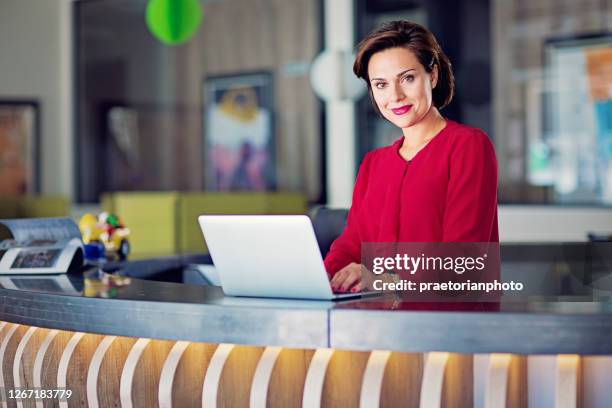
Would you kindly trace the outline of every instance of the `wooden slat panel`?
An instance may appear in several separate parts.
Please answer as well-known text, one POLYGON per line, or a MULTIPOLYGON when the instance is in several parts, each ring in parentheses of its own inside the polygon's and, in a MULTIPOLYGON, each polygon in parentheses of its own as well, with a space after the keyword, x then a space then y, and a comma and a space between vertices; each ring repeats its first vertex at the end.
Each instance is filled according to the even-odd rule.
POLYGON ((363 375, 370 352, 360 352, 336 350, 333 355, 329 364, 324 384, 321 405, 324 407, 335 407, 340 408, 359 407, 359 400, 363 375))
POLYGON ((306 376, 302 398, 302 404, 303 408, 320 408, 325 380, 329 364, 334 353, 334 349, 323 348, 319 348, 314 353, 310 362, 306 376))
POLYGON ((576 355, 557 355, 557 361, 555 391, 555 408, 580 408, 582 404, 581 390, 582 386, 580 378, 581 378, 580 367, 581 365, 580 356, 576 355))
POLYGON ((165 360, 175 342, 173 341, 152 340, 144 350, 136 368, 134 375, 132 395, 133 407, 158 407, 158 394, 160 374, 165 360))
MULTIPOLYGON (((52 340, 44 356, 41 369, 41 389, 57 389, 57 376, 60 359, 65 348, 74 334, 73 332, 63 331, 59 331, 57 335, 52 340)), ((57 406, 58 400, 44 400, 43 405, 45 408, 57 406)))
POLYGON ((174 377, 172 398, 173 406, 178 407, 190 408, 201 407, 202 395, 202 387, 205 373, 211 358, 217 346, 215 344, 197 343, 191 343, 184 353, 177 367, 175 377, 174 377))
POLYGON ((87 399, 89 408, 99 408, 98 383, 100 379, 100 368, 108 350, 117 337, 115 336, 105 336, 96 349, 90 361, 86 381, 87 399))
MULTIPOLYGON (((28 329, 28 326, 18 326, 8 341, 4 352, 2 366, 5 390, 7 391, 14 388, 13 371, 13 366, 14 356, 19 343, 28 329)), ((15 399, 7 399, 6 406, 10 408, 17 406, 15 399)), ((10 325, 11 327, 5 328, 4 332, 7 337, 11 329, 15 325, 10 325)), ((6 341, 6 337, 3 337, 2 341, 6 341)))
POLYGON ((263 347, 243 346, 235 346, 229 356, 222 373, 219 385, 217 402, 219 408, 247 407, 249 403, 250 390, 254 373, 259 359, 264 349, 263 347))
POLYGON ((509 376, 509 370, 512 357, 509 353, 494 353, 489 355, 488 356, 488 364, 485 381, 485 391, 484 395, 485 401, 484 408, 506 408, 507 403, 509 376))
POLYGON ((442 402, 441 406, 444 408, 469 408, 473 407, 473 355, 451 353, 447 362, 442 393, 442 402))
POLYGON ((387 364, 383 381, 380 404, 381 408, 392 408, 400 406, 405 407, 418 407, 420 399, 420 391, 423 374, 424 356, 420 353, 400 353, 394 352, 391 355, 387 364))
MULTIPOLYGON (((38 328, 32 335, 24 349, 20 363, 21 386, 30 389, 34 388, 34 383, 33 374, 35 361, 38 350, 50 331, 49 329, 38 328)), ((23 402, 23 408, 35 407, 36 403, 34 399, 23 402)))
POLYGON ((100 367, 97 384, 98 403, 100 407, 110 407, 119 406, 120 400, 120 380, 126 358, 137 339, 124 337, 117 337, 112 343, 105 354, 100 367))
POLYGON ((610 378, 612 378, 612 356, 581 356, 581 375, 580 377, 582 385, 581 389, 582 399, 582 405, 585 407, 604 407, 607 405, 612 405, 612 395, 610 391, 610 378))
POLYGON ((423 377, 421 385, 421 392, 419 404, 419 408, 438 408, 442 406, 442 397, 444 382, 444 378, 449 357, 449 352, 431 352, 425 354, 424 359, 425 359, 424 364, 423 377))
POLYGON ((283 349, 280 354, 277 360, 270 379, 268 395, 268 408, 296 408, 301 407, 303 393, 306 374, 312 358, 314 354, 314 350, 291 349, 283 349))
MULTIPOLYGON (((364 372, 370 353, 335 350, 328 366, 324 382, 321 407, 358 407, 364 372)), ((419 394, 424 368, 424 355, 393 352, 385 365, 380 403, 380 407, 418 406, 421 400, 419 394)), ((305 378, 315 350, 283 349, 278 356, 270 375, 267 407, 300 407, 302 399, 305 378)), ((220 407, 247 406, 254 373, 265 348, 248 346, 235 346, 230 353, 221 375, 217 402, 220 407)), ((173 383, 173 406, 182 407, 200 406, 202 385, 206 370, 217 345, 191 342, 180 357, 173 383)), ((147 345, 138 363, 134 378, 134 406, 154 407, 158 405, 159 376, 167 357, 175 342, 153 340, 147 345)), ((474 402, 473 355, 438 353, 448 355, 445 365, 441 395, 441 407, 472 407, 474 402)), ((119 382, 126 357, 138 339, 118 337, 110 346, 102 361, 98 383, 99 406, 119 406, 119 382)), ((105 336, 86 333, 78 343, 68 364, 67 387, 74 392, 68 406, 86 406, 86 377, 94 353, 105 336)), ((558 406, 582 407, 582 390, 581 357, 576 355, 557 357, 556 402, 558 406)), ((527 407, 528 399, 527 356, 512 355, 507 370, 506 407, 527 407)), ((60 358, 75 333, 60 331, 52 339, 44 356, 41 373, 42 389, 53 389, 57 387, 57 373, 60 358)), ((5 357, 1 368, 7 389, 14 387, 13 370, 14 356, 29 327, 9 324, 0 327, 0 342, 15 328, 14 332, 6 343, 5 357)), ((34 387, 33 371, 37 353, 51 330, 40 328, 33 332, 22 354, 20 377, 23 387, 34 387)), ((34 401, 23 400, 23 407, 35 407, 34 401)), ((57 402, 46 400, 44 406, 57 406, 57 402)), ((14 401, 9 401, 7 406, 18 406, 14 401)))
POLYGON ((68 407, 78 407, 87 406, 86 379, 90 361, 96 349, 105 336, 101 335, 91 334, 86 334, 78 343, 69 361, 66 382, 66 388, 72 390, 72 395, 68 402, 68 407))
POLYGON ((250 391, 249 402, 249 408, 267 408, 268 398, 268 394, 270 379, 277 361, 282 351, 282 347, 270 346, 272 347, 266 347, 259 359, 253 378, 250 391))
POLYGON ((527 365, 527 356, 512 355, 509 370, 507 398, 507 408, 527 408, 528 404, 528 388, 527 365))

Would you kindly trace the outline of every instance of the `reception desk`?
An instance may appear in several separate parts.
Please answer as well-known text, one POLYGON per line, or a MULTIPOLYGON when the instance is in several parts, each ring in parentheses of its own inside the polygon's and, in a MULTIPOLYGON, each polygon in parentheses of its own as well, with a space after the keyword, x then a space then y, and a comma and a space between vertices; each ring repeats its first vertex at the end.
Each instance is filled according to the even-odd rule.
MULTIPOLYGON (((237 298, 225 297, 219 287, 132 279, 128 284, 102 295, 90 292, 82 275, 54 277, 0 277, 0 385, 5 391, 13 389, 71 390, 71 397, 54 403, 64 406, 223 407, 475 407, 612 407, 612 396, 606 383, 612 373, 612 302, 603 295, 577 295, 551 298, 531 296, 528 300, 475 304, 461 303, 449 304, 405 302, 392 295, 339 302, 237 298)), ((35 399, 16 400, 8 398, 8 406, 35 406, 35 399)), ((39 400, 46 407, 52 400, 39 400)))

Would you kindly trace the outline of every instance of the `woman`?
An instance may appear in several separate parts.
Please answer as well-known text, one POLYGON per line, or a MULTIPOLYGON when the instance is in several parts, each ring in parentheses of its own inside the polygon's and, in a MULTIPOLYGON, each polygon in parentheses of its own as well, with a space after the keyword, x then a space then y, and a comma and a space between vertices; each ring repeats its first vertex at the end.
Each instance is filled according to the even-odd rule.
POLYGON ((333 290, 340 292, 361 290, 361 244, 365 242, 498 242, 497 205, 497 166, 494 149, 487 135, 480 130, 445 119, 439 112, 453 100, 454 79, 450 63, 431 32, 417 24, 405 21, 393 21, 384 24, 366 37, 359 45, 353 68, 355 74, 366 81, 374 108, 385 118, 402 130, 403 136, 392 145, 369 152, 361 164, 356 182, 346 227, 341 235, 332 245, 325 259, 333 290))

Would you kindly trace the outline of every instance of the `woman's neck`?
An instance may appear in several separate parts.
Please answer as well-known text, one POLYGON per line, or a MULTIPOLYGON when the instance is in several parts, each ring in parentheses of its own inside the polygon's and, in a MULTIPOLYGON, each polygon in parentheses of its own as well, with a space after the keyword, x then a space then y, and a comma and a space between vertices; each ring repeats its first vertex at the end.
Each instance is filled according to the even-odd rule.
POLYGON ((423 119, 414 125, 407 128, 402 129, 404 136, 403 147, 408 148, 417 147, 427 142, 437 135, 446 125, 446 121, 435 107, 432 106, 431 108, 423 119))

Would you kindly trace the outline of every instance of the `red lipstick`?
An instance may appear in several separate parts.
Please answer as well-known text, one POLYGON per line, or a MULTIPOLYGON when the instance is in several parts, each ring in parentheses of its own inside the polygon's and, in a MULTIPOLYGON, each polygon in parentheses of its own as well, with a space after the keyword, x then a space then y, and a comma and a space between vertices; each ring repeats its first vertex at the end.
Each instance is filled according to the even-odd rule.
POLYGON ((412 105, 406 105, 398 108, 392 109, 391 109, 394 114, 398 115, 402 115, 406 113, 411 109, 412 105))

